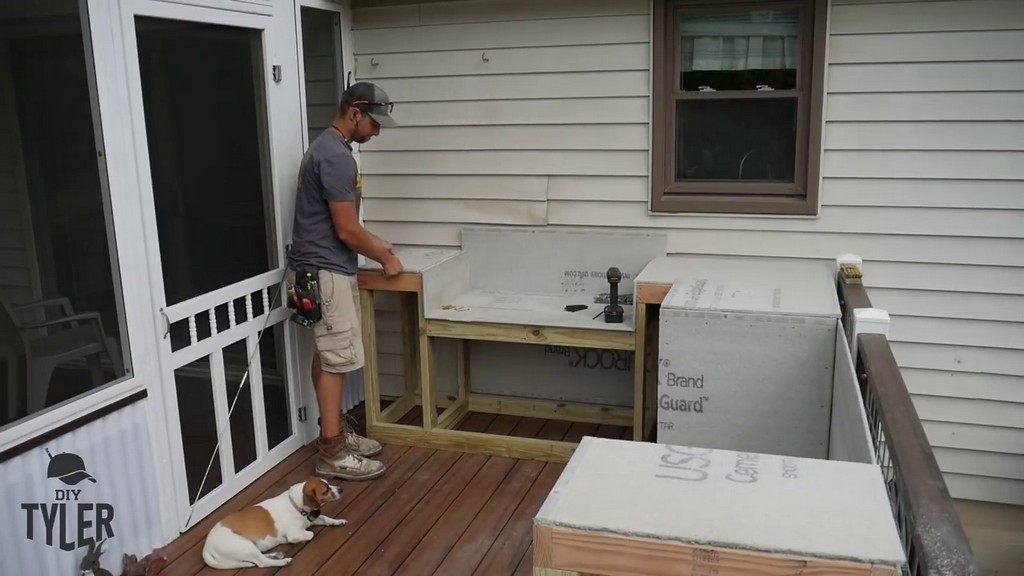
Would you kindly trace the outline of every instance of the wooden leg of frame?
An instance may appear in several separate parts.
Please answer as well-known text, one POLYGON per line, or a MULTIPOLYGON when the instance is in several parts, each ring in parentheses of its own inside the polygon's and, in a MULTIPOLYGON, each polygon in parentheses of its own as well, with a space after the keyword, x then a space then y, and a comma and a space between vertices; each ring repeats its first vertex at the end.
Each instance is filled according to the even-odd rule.
POLYGON ((434 375, 433 366, 434 359, 432 341, 423 326, 422 310, 423 306, 421 292, 418 296, 419 311, 418 350, 420 365, 420 377, 423 418, 423 429, 428 430, 436 428, 438 424, 438 418, 436 404, 438 396, 436 382, 434 375))
POLYGON ((457 343, 457 395, 455 401, 439 416, 438 427, 449 429, 454 428, 469 412, 469 341, 460 339, 457 343))
POLYGON ((644 408, 645 414, 644 437, 652 439, 655 433, 654 429, 657 424, 657 412, 659 356, 659 323, 660 305, 645 305, 645 346, 648 351, 641 360, 645 374, 644 388, 644 408))
POLYGON ((420 387, 418 349, 418 331, 417 322, 418 314, 416 293, 400 293, 403 351, 404 379, 405 393, 414 397, 419 393, 420 387))
POLYGON ((457 377, 458 383, 458 392, 457 403, 468 403, 470 386, 470 341, 466 340, 459 340, 457 351, 458 373, 457 377))
POLYGON ((376 425, 381 419, 378 362, 376 333, 375 310, 372 290, 360 290, 360 302, 361 324, 365 361, 363 372, 366 421, 366 425, 376 425))
POLYGON ((633 423, 633 441, 640 441, 644 440, 645 424, 645 401, 644 391, 646 364, 645 360, 646 322, 646 305, 641 302, 636 302, 635 309, 635 342, 633 368, 634 376, 633 423))

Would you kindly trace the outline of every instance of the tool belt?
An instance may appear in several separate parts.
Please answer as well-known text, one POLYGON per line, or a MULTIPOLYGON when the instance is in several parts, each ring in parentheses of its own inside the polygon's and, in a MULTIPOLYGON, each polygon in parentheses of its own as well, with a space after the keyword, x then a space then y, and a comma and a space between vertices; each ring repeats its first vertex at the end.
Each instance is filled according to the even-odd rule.
POLYGON ((311 327, 322 319, 321 303, 322 299, 318 279, 318 270, 306 268, 300 268, 296 270, 294 285, 289 295, 288 307, 294 310, 290 320, 304 327, 311 327))

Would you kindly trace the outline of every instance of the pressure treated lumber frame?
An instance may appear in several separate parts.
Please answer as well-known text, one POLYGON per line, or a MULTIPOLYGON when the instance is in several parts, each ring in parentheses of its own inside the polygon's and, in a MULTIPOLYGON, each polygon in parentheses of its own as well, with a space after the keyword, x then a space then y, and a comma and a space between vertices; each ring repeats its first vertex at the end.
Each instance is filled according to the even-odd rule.
MULTIPOLYGON (((571 455, 576 443, 521 438, 464 432, 452 429, 463 415, 471 411, 555 418, 564 420, 628 426, 634 429, 635 438, 643 428, 642 423, 634 420, 635 411, 580 403, 520 398, 507 398, 470 394, 468 388, 468 342, 473 340, 541 345, 552 345, 633 351, 637 350, 635 333, 620 331, 596 329, 576 329, 535 325, 521 325, 478 322, 457 322, 442 320, 425 320, 421 334, 428 350, 432 340, 439 338, 455 339, 459 342, 460 366, 467 365, 460 374, 457 400, 442 413, 435 427, 426 430, 435 434, 438 443, 426 442, 433 447, 454 447, 466 451, 475 451, 504 456, 565 462, 571 455)), ((420 376, 423 384, 425 407, 437 396, 431 359, 423 364, 420 376)), ((642 373, 645 367, 643 362, 634 362, 634 371, 642 373)))
POLYGON ((360 293, 360 315, 365 357, 364 378, 365 413, 367 430, 380 427, 416 430, 415 426, 398 425, 397 421, 416 405, 419 383, 417 360, 414 353, 418 353, 416 335, 418 331, 417 311, 422 300, 422 276, 418 273, 405 273, 393 278, 385 278, 382 273, 374 271, 361 271, 357 274, 360 293), (399 295, 403 346, 405 391, 402 396, 382 411, 380 401, 380 391, 374 295, 375 291, 391 292, 399 295))
POLYGON ((634 441, 642 441, 653 438, 654 428, 657 422, 657 385, 659 338, 658 328, 660 307, 667 293, 672 288, 672 283, 655 283, 635 282, 634 287, 635 325, 636 350, 643 351, 637 353, 635 364, 643 363, 645 369, 634 371, 634 420, 643 424, 634 428, 634 441))
POLYGON ((896 576, 897 570, 894 566, 780 554, 772 554, 756 551, 696 545, 676 541, 626 536, 617 534, 576 530, 562 527, 535 524, 533 530, 533 563, 535 576, 672 576, 682 574, 715 574, 725 576, 825 575, 834 576, 896 576))
POLYGON ((469 342, 474 340, 634 351, 634 398, 644 399, 645 371, 651 367, 644 361, 647 326, 644 307, 637 307, 635 332, 439 320, 424 319, 423 287, 422 276, 418 271, 387 279, 378 271, 364 270, 359 272, 361 319, 366 360, 364 371, 367 434, 382 442, 464 451, 519 458, 560 462, 568 461, 577 443, 468 432, 455 429, 470 411, 633 427, 633 440, 640 440, 649 435, 653 422, 652 411, 640 403, 632 408, 617 408, 590 404, 472 394, 469 390, 469 342), (405 389, 402 396, 382 411, 380 407, 380 388, 373 295, 375 291, 394 292, 400 295, 405 365, 405 389), (458 387, 455 397, 440 396, 434 376, 434 357, 432 343, 437 338, 455 339, 458 343, 458 387), (399 424, 398 420, 416 406, 422 408, 422 426, 399 424), (440 415, 436 409, 445 408, 440 415))

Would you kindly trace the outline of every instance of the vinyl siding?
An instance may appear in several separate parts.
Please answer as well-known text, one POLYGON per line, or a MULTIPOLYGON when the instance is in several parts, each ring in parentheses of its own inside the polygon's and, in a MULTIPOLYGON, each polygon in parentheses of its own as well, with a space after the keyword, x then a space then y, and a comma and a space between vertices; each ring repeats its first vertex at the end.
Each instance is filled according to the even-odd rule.
POLYGON ((330 123, 340 94, 339 89, 341 85, 336 62, 333 30, 335 15, 324 10, 304 8, 301 20, 301 32, 304 75, 304 84, 309 141, 312 142, 330 123))
MULTIPOLYGON (((1024 3, 1014 0, 833 0, 831 9, 823 159, 822 209, 818 218, 653 215, 648 212, 650 54, 650 4, 648 0, 473 0, 373 7, 357 2, 353 20, 357 78, 379 82, 399 104, 394 112, 402 124, 363 147, 367 225, 395 243, 458 246, 460 225, 475 223, 616 227, 665 230, 671 253, 831 259, 848 251, 862 256, 872 302, 891 312, 893 348, 954 497, 1024 504, 1024 22, 1024 3)), ((396 341, 387 354, 401 353, 396 341)), ((400 386, 400 374, 387 379, 400 386)))

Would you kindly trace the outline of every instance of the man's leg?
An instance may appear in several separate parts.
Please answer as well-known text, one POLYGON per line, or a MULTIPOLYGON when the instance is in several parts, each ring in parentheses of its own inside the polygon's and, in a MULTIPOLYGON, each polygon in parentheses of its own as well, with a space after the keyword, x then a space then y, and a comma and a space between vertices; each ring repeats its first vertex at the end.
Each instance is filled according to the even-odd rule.
POLYGON ((314 378, 320 418, 320 432, 316 472, 321 475, 349 480, 373 479, 384 473, 385 468, 382 462, 367 459, 363 454, 374 447, 378 453, 380 444, 358 436, 347 423, 340 423, 340 411, 345 375, 363 367, 364 363, 359 327, 358 294, 355 278, 324 271, 319 274, 323 300, 323 318, 314 327, 316 351, 311 373, 314 378))
POLYGON ((319 354, 314 354, 312 369, 313 382, 316 394, 320 415, 319 424, 321 438, 332 438, 341 435, 340 415, 340 407, 344 392, 344 374, 327 372, 321 369, 319 354))
MULTIPOLYGON (((311 374, 313 387, 317 394, 318 406, 321 416, 318 420, 318 425, 321 430, 321 437, 333 437, 340 433, 341 428, 344 424, 346 440, 349 448, 359 455, 366 457, 376 456, 383 450, 379 442, 361 436, 356 430, 354 419, 341 408, 345 387, 345 374, 339 374, 340 378, 337 387, 338 391, 336 404, 332 398, 321 399, 319 384, 322 372, 319 355, 314 353, 312 363, 311 374), (337 414, 337 418, 324 419, 322 414, 337 414), (340 409, 334 410, 335 403, 340 409)), ((333 384, 327 390, 334 389, 333 384)), ((355 308, 359 309, 357 300, 355 308)))

